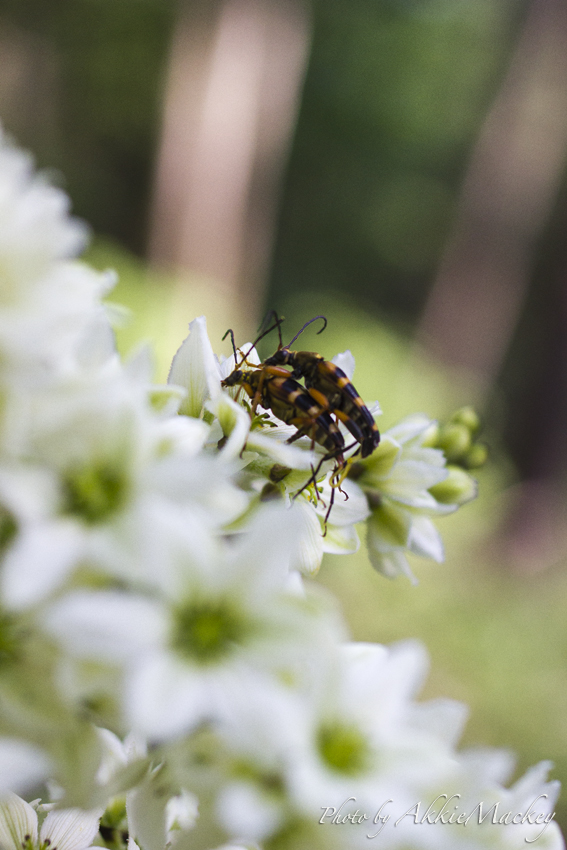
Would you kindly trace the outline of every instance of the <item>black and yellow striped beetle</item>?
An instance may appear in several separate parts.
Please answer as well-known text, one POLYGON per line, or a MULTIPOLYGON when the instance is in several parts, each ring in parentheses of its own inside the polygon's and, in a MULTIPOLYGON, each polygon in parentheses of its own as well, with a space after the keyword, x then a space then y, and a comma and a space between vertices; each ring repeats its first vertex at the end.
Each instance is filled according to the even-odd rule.
POLYGON ((334 458, 340 465, 344 465, 344 438, 327 410, 321 408, 303 387, 287 373, 286 377, 279 374, 272 374, 262 367, 251 370, 236 370, 222 382, 225 387, 240 385, 252 400, 252 413, 258 404, 271 411, 279 420, 298 429, 286 442, 291 443, 303 436, 308 436, 311 440, 326 449, 328 453, 327 458, 334 458))
POLYGON ((280 345, 275 354, 265 360, 261 367, 268 368, 275 368, 287 365, 292 367, 292 378, 304 378, 306 388, 310 395, 322 408, 330 411, 342 422, 360 445, 361 458, 365 458, 371 454, 380 442, 380 434, 374 418, 344 371, 330 361, 325 360, 323 356, 315 352, 290 350, 291 346, 308 325, 321 318, 325 323, 318 333, 325 329, 328 320, 323 316, 317 316, 307 322, 286 346, 281 344, 280 321, 276 322, 280 336, 280 345))

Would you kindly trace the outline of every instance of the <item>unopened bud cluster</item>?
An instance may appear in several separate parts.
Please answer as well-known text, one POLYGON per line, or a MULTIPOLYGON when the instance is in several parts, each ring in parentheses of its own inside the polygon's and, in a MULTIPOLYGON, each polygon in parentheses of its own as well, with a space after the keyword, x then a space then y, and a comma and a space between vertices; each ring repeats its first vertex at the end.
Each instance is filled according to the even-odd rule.
POLYGON ((439 448, 444 452, 448 464, 456 466, 469 470, 480 468, 485 464, 488 456, 488 448, 485 444, 476 440, 481 429, 481 420, 472 406, 465 406, 454 412, 450 417, 447 422, 437 427, 435 433, 431 435, 429 444, 434 447, 439 448))

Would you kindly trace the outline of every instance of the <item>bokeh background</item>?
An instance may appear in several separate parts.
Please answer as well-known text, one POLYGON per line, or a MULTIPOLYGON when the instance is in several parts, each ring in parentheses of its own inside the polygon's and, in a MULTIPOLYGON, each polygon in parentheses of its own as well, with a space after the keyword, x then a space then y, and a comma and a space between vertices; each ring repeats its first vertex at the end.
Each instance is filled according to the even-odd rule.
MULTIPOLYGON (((308 330, 301 345, 330 356, 349 347, 357 358, 356 385, 365 399, 381 401, 383 429, 417 409, 442 419, 462 403, 474 402, 484 418, 491 463, 479 475, 480 499, 439 524, 448 544, 446 564, 415 563, 419 587, 374 575, 364 555, 327 559, 319 579, 339 594, 356 639, 386 641, 410 637, 424 639, 433 659, 425 696, 446 695, 468 702, 472 714, 463 742, 514 748, 521 769, 547 756, 556 762, 555 776, 567 782, 567 522, 567 186, 567 5, 561 0, 223 0, 0 0, 0 112, 4 126, 71 195, 74 212, 91 223, 94 236, 87 258, 100 268, 116 267, 121 277, 112 299, 131 307, 132 319, 117 334, 123 352, 148 338, 156 348, 156 378, 161 381, 192 317, 206 311, 215 349, 230 353, 221 336, 230 325, 240 342, 252 337, 267 308, 285 314, 284 339, 315 314, 325 313, 330 325, 321 337, 308 330)), ((567 794, 557 812, 567 827, 567 794)))

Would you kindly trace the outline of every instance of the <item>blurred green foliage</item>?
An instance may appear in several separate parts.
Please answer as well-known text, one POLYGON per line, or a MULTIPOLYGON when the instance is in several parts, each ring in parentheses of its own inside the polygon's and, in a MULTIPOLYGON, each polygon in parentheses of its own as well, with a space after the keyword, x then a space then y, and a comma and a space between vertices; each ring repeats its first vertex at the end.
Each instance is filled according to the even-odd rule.
POLYGON ((450 228, 458 192, 470 148, 501 77, 520 22, 523 4, 501 0, 390 2, 325 0, 315 3, 313 46, 295 139, 283 195, 269 302, 291 299, 296 292, 310 291, 344 293, 376 314, 385 312, 398 317, 415 317, 426 295, 429 281, 450 228))
POLYGON ((0 0, 0 24, 12 26, 11 34, 17 36, 19 31, 33 37, 28 49, 46 53, 45 63, 53 65, 52 87, 43 95, 52 100, 52 109, 42 121, 22 110, 7 129, 16 134, 20 144, 32 150, 40 166, 58 170, 72 199, 75 212, 86 219, 97 231, 111 235, 139 253, 144 252, 150 187, 161 113, 165 67, 177 5, 175 0, 26 0, 0 0))
MULTIPOLYGON (((523 13, 525 0, 313 0, 313 43, 296 134, 284 188, 268 304, 304 291, 348 293, 369 309, 412 318, 423 302, 429 278, 451 225, 457 191, 471 145, 502 74, 523 13)), ((54 114, 42 123, 26 115, 13 128, 22 144, 31 148, 42 165, 60 169, 77 213, 87 219, 96 231, 115 238, 140 255, 144 252, 151 177, 159 129, 165 70, 173 28, 180 10, 202 7, 205 0, 49 0, 0 0, 0 22, 30 34, 51 53, 55 69, 53 91, 45 94, 54 100, 54 114)))

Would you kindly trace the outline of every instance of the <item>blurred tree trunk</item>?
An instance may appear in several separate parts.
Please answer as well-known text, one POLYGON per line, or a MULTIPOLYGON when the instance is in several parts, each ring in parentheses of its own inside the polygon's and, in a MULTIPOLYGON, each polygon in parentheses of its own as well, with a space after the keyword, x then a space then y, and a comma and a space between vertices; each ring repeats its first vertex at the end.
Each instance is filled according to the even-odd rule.
POLYGON ((18 140, 20 144, 30 146, 36 155, 40 154, 46 160, 53 156, 58 138, 58 111, 61 92, 61 84, 57 54, 49 40, 29 32, 0 16, 0 52, 1 62, 0 85, 0 115, 4 129, 18 140))
POLYGON ((472 157, 465 180, 454 235, 448 245, 421 321, 419 337, 431 351, 446 363, 460 366, 474 374, 480 385, 480 398, 489 390, 500 370, 523 305, 533 266, 537 243, 549 217, 558 192, 567 150, 567 4, 562 0, 532 0, 522 34, 505 79, 486 120, 472 157))
POLYGON ((512 397, 513 416, 507 427, 507 442, 511 448, 523 482, 513 492, 513 505, 502 531, 501 551, 509 562, 525 572, 534 572, 561 559, 567 550, 567 255, 567 191, 564 185, 561 202, 555 213, 552 227, 545 242, 528 301, 528 315, 522 322, 530 339, 529 356, 524 355, 523 363, 527 378, 512 397))
MULTIPOLYGON (((448 246, 421 321, 419 340, 445 363, 468 370, 476 384, 477 403, 482 404, 501 370, 528 294, 541 237, 550 217, 559 192, 567 153, 567 4, 562 0, 531 0, 523 29, 507 74, 483 128, 466 175, 455 232, 448 246)), ((548 291, 549 305, 540 320, 546 322, 541 338, 545 352, 530 394, 522 399, 528 412, 522 431, 524 439, 515 441, 515 453, 525 482, 517 489, 511 510, 497 546, 500 561, 523 571, 533 571, 558 560, 567 551, 566 516, 563 491, 567 468, 565 437, 567 426, 567 308, 565 288, 567 281, 567 241, 562 233, 562 256, 553 272, 557 284, 548 291)))
POLYGON ((158 160, 150 238, 150 258, 153 263, 192 276, 191 296, 198 311, 202 302, 198 293, 206 289, 212 308, 241 333, 252 333, 263 310, 263 290, 271 248, 280 177, 294 126, 309 45, 309 18, 306 4, 300 0, 204 0, 184 3, 173 44, 166 93, 161 145, 158 160))

